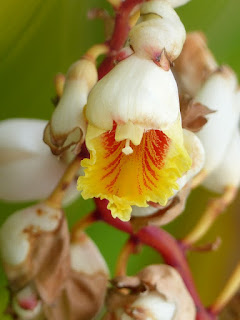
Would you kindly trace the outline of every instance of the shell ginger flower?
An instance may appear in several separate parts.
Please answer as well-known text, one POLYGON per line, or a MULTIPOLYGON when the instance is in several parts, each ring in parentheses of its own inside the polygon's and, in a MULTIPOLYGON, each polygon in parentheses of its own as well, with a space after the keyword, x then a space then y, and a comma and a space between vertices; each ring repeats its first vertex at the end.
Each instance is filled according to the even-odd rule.
POLYGON ((95 86, 90 93, 86 109, 86 116, 88 120, 88 127, 86 137, 86 144, 90 152, 90 159, 83 159, 82 164, 85 169, 85 176, 78 178, 78 189, 82 191, 83 198, 97 197, 109 200, 108 207, 111 211, 112 215, 126 221, 130 219, 131 206, 136 205, 140 207, 146 207, 149 201, 155 202, 165 206, 168 200, 179 187, 177 181, 191 166, 191 160, 184 146, 179 105, 177 86, 171 71, 165 71, 150 60, 140 58, 133 54, 119 64, 101 80, 95 86))

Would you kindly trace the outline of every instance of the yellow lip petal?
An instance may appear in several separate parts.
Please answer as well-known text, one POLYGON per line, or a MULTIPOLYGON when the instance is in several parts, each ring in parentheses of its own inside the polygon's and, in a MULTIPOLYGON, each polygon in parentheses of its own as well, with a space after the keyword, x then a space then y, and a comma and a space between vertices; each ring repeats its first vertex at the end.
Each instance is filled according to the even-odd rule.
POLYGON ((109 200, 108 208, 111 210, 113 216, 125 221, 130 220, 131 206, 135 205, 143 207, 147 206, 148 201, 156 202, 165 206, 169 198, 173 195, 173 191, 178 189, 177 179, 191 167, 191 161, 187 153, 183 147, 176 144, 161 131, 157 130, 150 130, 144 133, 140 144, 136 146, 130 143, 133 153, 126 154, 122 151, 125 147, 126 141, 115 141, 116 125, 114 125, 112 130, 108 132, 98 134, 90 124, 89 131, 86 138, 87 146, 90 152, 90 159, 83 159, 82 164, 85 169, 85 176, 78 178, 78 188, 81 192, 84 199, 95 197, 109 200))

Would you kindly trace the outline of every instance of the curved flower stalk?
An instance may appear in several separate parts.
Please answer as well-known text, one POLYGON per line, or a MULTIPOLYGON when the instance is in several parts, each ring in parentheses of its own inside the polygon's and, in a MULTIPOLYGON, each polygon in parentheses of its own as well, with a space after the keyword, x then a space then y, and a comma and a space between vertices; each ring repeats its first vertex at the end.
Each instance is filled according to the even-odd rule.
POLYGON ((52 117, 44 132, 44 142, 48 144, 54 154, 60 154, 71 147, 75 148, 75 153, 78 153, 84 140, 86 128, 86 121, 84 115, 83 109, 86 104, 88 94, 97 81, 97 71, 94 60, 86 56, 72 65, 68 70, 62 96, 56 108, 53 113, 52 117))
POLYGON ((124 220, 129 220, 131 211, 131 204, 146 208, 148 200, 164 205, 179 187, 176 181, 191 167, 191 160, 184 146, 182 130, 177 87, 171 71, 164 71, 151 60, 143 59, 134 54, 121 62, 94 87, 89 96, 86 110, 86 114, 89 124, 86 139, 86 143, 90 153, 90 159, 82 160, 82 166, 86 168, 84 177, 80 177, 78 181, 78 187, 82 192, 83 198, 97 197, 109 199, 109 208, 114 216, 124 220))
POLYGON ((173 71, 177 81, 180 93, 187 94, 194 98, 204 83, 213 72, 217 69, 218 65, 213 55, 207 46, 206 36, 201 32, 191 32, 187 34, 187 36, 182 51, 180 55, 176 60, 174 64, 173 71))
POLYGON ((206 157, 204 168, 207 174, 209 174, 225 161, 224 159, 228 151, 228 147, 233 139, 234 133, 237 129, 239 121, 240 110, 237 101, 238 91, 238 85, 236 77, 233 71, 227 67, 222 67, 212 74, 206 82, 195 98, 195 101, 200 102, 216 112, 207 116, 208 122, 197 134, 203 145, 206 157))
MULTIPOLYGON (((42 138, 43 132, 47 122, 43 120, 31 119, 8 119, 0 122, 0 178, 1 182, 0 187, 0 199, 7 201, 31 201, 41 199, 47 197, 53 190, 68 165, 63 159, 59 159, 52 155, 48 147, 43 143, 42 138)), ((72 201, 78 196, 74 188, 71 188, 65 198, 65 205, 72 201)))
POLYGON ((44 203, 39 204, 17 212, 10 216, 0 229, 0 246, 3 263, 9 281, 13 303, 10 307, 13 313, 17 314, 20 319, 38 320, 43 319, 90 319, 98 312, 102 305, 107 284, 108 270, 105 262, 94 243, 83 233, 78 234, 70 243, 68 230, 66 221, 62 211, 51 207, 44 203))
POLYGON ((165 265, 151 265, 139 272, 137 276, 131 277, 125 277, 123 276, 115 278, 112 282, 115 288, 110 289, 107 299, 107 305, 109 313, 105 316, 105 320, 129 320, 133 319, 170 320, 183 320, 181 319, 195 320, 196 311, 195 310, 195 306, 178 272, 172 267, 165 265))

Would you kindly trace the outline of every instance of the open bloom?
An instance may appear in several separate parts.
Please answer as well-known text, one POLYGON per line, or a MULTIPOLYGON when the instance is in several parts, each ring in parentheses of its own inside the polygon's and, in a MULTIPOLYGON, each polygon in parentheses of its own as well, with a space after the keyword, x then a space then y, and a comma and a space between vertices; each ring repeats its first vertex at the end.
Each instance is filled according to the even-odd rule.
POLYGON ((96 85, 90 93, 86 110, 86 115, 89 123, 86 138, 86 143, 90 153, 90 159, 84 159, 81 164, 85 168, 85 176, 78 179, 78 187, 82 192, 83 198, 98 197, 108 199, 109 203, 108 207, 111 211, 113 216, 117 216, 123 220, 129 220, 132 205, 146 207, 149 200, 164 205, 179 187, 177 181, 191 166, 191 160, 184 146, 182 130, 177 87, 171 71, 165 71, 150 60, 143 59, 134 54, 121 62, 96 85))

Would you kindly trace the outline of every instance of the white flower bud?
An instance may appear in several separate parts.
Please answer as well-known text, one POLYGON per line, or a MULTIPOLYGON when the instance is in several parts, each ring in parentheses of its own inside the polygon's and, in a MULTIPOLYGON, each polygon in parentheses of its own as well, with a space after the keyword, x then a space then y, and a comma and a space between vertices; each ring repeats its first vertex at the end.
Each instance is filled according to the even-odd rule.
POLYGON ((237 128, 229 144, 226 149, 225 154, 219 166, 208 175, 203 184, 203 186, 212 191, 219 193, 223 193, 224 189, 229 186, 234 186, 238 189, 240 182, 240 138, 239 129, 237 128))
POLYGON ((62 97, 61 98, 59 103, 54 111, 51 119, 44 132, 44 140, 50 147, 54 154, 60 154, 65 150, 72 146, 76 148, 77 153, 85 137, 86 125, 86 118, 85 120, 83 109, 86 104, 88 95, 90 91, 97 81, 97 70, 94 62, 83 58, 72 65, 68 71, 62 97))
MULTIPOLYGON (((1 182, 0 187, 0 199, 7 201, 31 201, 46 198, 52 192, 66 169, 67 163, 53 155, 42 139, 44 129, 48 121, 32 119, 8 119, 0 122, 0 178, 1 182)), ((72 188, 68 191, 64 201, 65 205, 74 200, 78 195, 76 192, 76 182, 72 188)))
POLYGON ((137 319, 134 317, 139 314, 143 316, 144 315, 145 315, 145 319, 152 320, 173 320, 174 318, 174 314, 176 310, 176 305, 172 302, 165 301, 165 300, 161 295, 156 292, 151 292, 146 295, 141 296, 135 300, 135 301, 131 306, 131 312, 133 313, 133 317, 129 316, 125 313, 122 314, 120 318, 122 320, 132 320, 137 319))
POLYGON ((16 212, 10 216, 0 228, 0 246, 1 254, 4 264, 17 271, 17 267, 24 263, 28 257, 32 248, 32 238, 36 235, 42 232, 52 232, 57 229, 62 218, 62 214, 61 210, 55 209, 50 207, 43 203, 41 203, 16 212))
POLYGON ((14 311, 19 318, 21 320, 44 320, 44 317, 42 307, 42 302, 38 299, 36 291, 32 286, 27 286, 21 290, 13 297, 12 306, 14 311))
POLYGON ((203 144, 206 159, 204 168, 208 174, 218 167, 223 160, 226 154, 228 146, 238 125, 240 109, 236 104, 237 84, 237 80, 235 75, 232 70, 226 67, 223 67, 211 75, 195 98, 195 101, 199 102, 217 112, 207 115, 208 121, 197 134, 203 144))
POLYGON ((161 60, 165 58, 171 62, 175 60, 179 55, 182 49, 186 36, 185 29, 177 14, 172 7, 171 4, 166 1, 160 0, 156 1, 152 1, 146 2, 142 5, 140 23, 133 27, 129 34, 129 42, 137 55, 146 58, 150 58, 157 62, 162 66, 161 60), (164 58, 163 55, 167 56, 164 58))
POLYGON ((108 276, 109 272, 107 265, 98 248, 95 244, 89 237, 82 233, 82 234, 77 241, 72 241, 70 248, 71 256, 71 268, 77 272, 82 273, 89 275, 92 275, 99 272, 102 272, 108 276))

